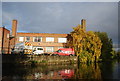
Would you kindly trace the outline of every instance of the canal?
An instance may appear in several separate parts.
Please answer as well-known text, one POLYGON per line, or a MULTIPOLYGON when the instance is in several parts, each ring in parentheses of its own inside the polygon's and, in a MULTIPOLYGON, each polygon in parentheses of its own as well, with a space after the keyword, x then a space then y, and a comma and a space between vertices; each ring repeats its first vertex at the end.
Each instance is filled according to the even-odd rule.
POLYGON ((102 79, 116 80, 120 79, 120 60, 116 60, 114 61, 98 63, 94 64, 95 63, 89 64, 85 64, 81 63, 79 66, 76 64, 68 65, 70 64, 65 65, 67 64, 57 65, 46 65, 30 66, 15 66, 8 64, 3 64, 2 69, 2 75, 3 81, 5 80, 6 81, 17 81, 36 80, 34 81, 41 79, 50 79, 48 80, 57 79, 62 80, 71 79, 75 80, 82 79, 87 79, 104 80, 102 79))

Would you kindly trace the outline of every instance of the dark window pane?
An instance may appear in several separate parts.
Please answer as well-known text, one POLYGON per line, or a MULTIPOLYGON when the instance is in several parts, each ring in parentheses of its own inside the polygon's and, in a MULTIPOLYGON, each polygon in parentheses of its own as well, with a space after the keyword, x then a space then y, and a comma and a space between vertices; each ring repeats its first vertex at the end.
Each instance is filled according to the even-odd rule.
POLYGON ((30 41, 30 37, 26 37, 26 41, 30 41))
POLYGON ((41 37, 34 37, 34 42, 41 42, 41 37))
POLYGON ((38 42, 41 42, 41 39, 38 39, 38 42))

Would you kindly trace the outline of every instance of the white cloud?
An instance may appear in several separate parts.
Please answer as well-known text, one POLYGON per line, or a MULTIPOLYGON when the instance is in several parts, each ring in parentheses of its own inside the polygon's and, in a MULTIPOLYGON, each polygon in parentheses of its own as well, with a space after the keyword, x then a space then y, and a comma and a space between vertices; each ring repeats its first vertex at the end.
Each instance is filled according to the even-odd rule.
POLYGON ((118 38, 116 37, 118 33, 116 32, 117 30, 118 23, 117 22, 118 8, 117 3, 23 3, 11 3, 7 2, 9 3, 3 3, 3 17, 4 25, 9 24, 11 24, 11 20, 14 19, 18 19, 18 31, 38 32, 41 33, 68 33, 72 31, 72 27, 74 27, 81 22, 78 22, 83 18, 87 20, 87 30, 91 30, 98 31, 96 30, 108 32, 110 37, 111 37, 116 40, 118 38))

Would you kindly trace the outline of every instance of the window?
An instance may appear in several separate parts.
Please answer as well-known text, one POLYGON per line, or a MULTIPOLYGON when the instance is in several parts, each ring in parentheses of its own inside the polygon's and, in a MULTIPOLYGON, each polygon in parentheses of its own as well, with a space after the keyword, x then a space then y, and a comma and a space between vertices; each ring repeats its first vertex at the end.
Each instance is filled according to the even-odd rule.
POLYGON ((22 41, 20 42, 24 41, 24 37, 19 37, 19 41, 22 41))
POLYGON ((9 34, 7 34, 7 38, 9 38, 9 34))
POLYGON ((53 47, 46 47, 46 52, 53 52, 53 50, 54 52, 53 47))
POLYGON ((27 36, 26 39, 27 43, 28 42, 30 41, 30 37, 27 36))
POLYGON ((46 37, 46 42, 54 42, 54 38, 52 37, 46 37))
POLYGON ((58 38, 58 42, 61 43, 67 43, 67 38, 58 38))
POLYGON ((42 37, 33 37, 33 42, 42 42, 42 37))

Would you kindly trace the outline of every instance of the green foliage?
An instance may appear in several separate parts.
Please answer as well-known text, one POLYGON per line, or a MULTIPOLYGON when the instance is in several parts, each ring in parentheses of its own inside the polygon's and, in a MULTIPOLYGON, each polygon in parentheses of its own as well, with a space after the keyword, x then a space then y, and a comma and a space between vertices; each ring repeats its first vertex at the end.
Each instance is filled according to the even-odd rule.
POLYGON ((79 55, 80 62, 87 63, 85 62, 91 63, 89 62, 94 62, 94 59, 92 58, 94 58, 91 53, 90 53, 87 51, 83 51, 83 52, 79 54, 79 55))
POLYGON ((78 26, 73 28, 74 31, 71 32, 71 39, 68 43, 69 47, 70 47, 74 48, 75 52, 76 55, 79 56, 80 62, 89 62, 98 61, 101 54, 101 48, 102 44, 101 41, 97 35, 92 31, 86 32, 84 29, 83 30, 79 24, 78 26))
POLYGON ((114 49, 113 51, 113 46, 112 39, 108 38, 108 36, 106 32, 96 32, 90 31, 86 32, 85 30, 81 28, 81 25, 77 25, 79 26, 73 28, 73 30, 70 35, 71 35, 71 37, 68 42, 68 46, 74 48, 75 52, 76 55, 79 56, 80 62, 87 62, 91 61, 91 62, 95 61, 99 61, 101 58, 104 62, 104 60, 112 59, 116 57, 116 56, 120 54, 115 53, 114 49))
POLYGON ((117 54, 116 52, 116 57, 114 58, 120 59, 120 50, 118 50, 117 54))
POLYGON ((117 53, 119 60, 120 58, 120 52, 117 53))
POLYGON ((35 60, 31 60, 27 63, 31 63, 29 64, 34 65, 38 63, 39 62, 35 60))
POLYGON ((101 57, 99 57, 103 60, 111 59, 114 58, 115 54, 115 50, 114 52, 113 47, 112 39, 108 38, 108 36, 106 32, 95 32, 96 36, 97 34, 100 39, 103 45, 102 46, 101 53, 101 57))
POLYGON ((28 61, 31 63, 38 63, 38 61, 32 60, 28 61))
POLYGON ((46 60, 42 60, 41 63, 47 63, 47 61, 46 60))
POLYGON ((75 63, 74 60, 70 60, 70 64, 74 64, 75 63))

